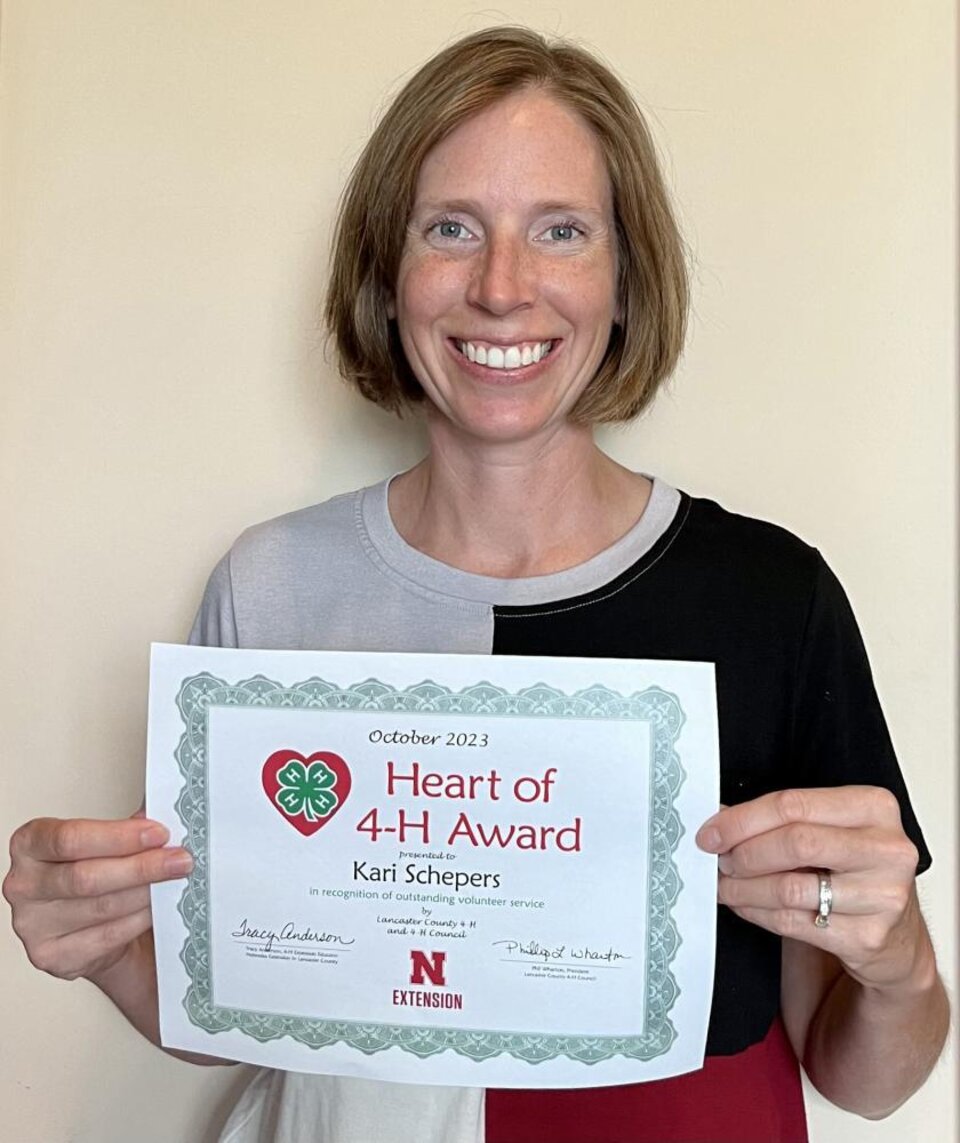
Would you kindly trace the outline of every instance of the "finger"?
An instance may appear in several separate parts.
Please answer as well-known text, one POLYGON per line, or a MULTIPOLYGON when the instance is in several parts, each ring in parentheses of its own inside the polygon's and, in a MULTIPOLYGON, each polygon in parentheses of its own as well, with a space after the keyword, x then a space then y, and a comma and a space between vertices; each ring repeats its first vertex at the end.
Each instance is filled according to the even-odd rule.
POLYGON ((803 823, 787 825, 745 840, 720 856, 717 864, 722 875, 739 878, 753 878, 792 871, 822 868, 840 872, 849 872, 871 862, 870 838, 862 837, 864 831, 838 828, 803 823))
POLYGON ((793 823, 744 841, 719 857, 718 866, 721 873, 738 877, 752 877, 801 869, 826 869, 833 872, 870 874, 894 884, 912 878, 915 872, 916 849, 902 832, 831 827, 807 823, 793 823))
POLYGON ((157 850, 148 850, 128 857, 96 859, 46 865, 42 876, 38 877, 32 895, 38 900, 61 900, 77 898, 91 898, 118 891, 183 877, 191 871, 194 862, 188 851, 179 847, 157 850))
POLYGON ((819 927, 814 923, 816 911, 793 909, 769 909, 744 906, 731 909, 738 917, 778 935, 816 946, 842 957, 856 937, 857 927, 863 923, 856 917, 831 914, 829 926, 819 927))
MULTIPOLYGON (((892 926, 876 918, 866 919, 849 915, 831 914, 828 925, 819 928, 815 923, 815 914, 805 910, 770 910, 745 907, 732 910, 742 919, 783 937, 822 949, 836 956, 843 964, 846 970, 856 977, 866 969, 877 985, 901 976, 905 958, 891 944, 892 926)), ((909 952, 908 960, 912 961, 914 952, 909 952)))
POLYGON ((125 856, 164 845, 169 839, 169 831, 160 823, 144 819, 131 818, 118 821, 42 818, 30 822, 16 831, 11 840, 11 855, 15 858, 28 858, 39 861, 54 862, 69 862, 87 859, 125 856))
POLYGON ((18 935, 23 939, 34 943, 60 938, 81 930, 136 913, 150 906, 150 890, 148 886, 140 886, 135 888, 101 895, 96 897, 65 900, 37 902, 21 920, 18 935))
POLYGON ((883 788, 866 786, 846 786, 833 788, 794 789, 777 791, 720 811, 704 823, 697 835, 697 844, 708 852, 721 853, 726 852, 743 841, 786 825, 805 822, 848 828, 875 826, 900 827, 899 806, 893 794, 883 788))
MULTIPOLYGON (((768 910, 793 909, 815 915, 819 908, 820 883, 817 873, 806 871, 793 871, 775 875, 750 878, 737 878, 721 875, 718 881, 718 901, 734 909, 753 908, 768 910)), ((882 903, 878 901, 876 891, 850 877, 831 878, 832 911, 856 915, 866 915, 878 912, 882 903)))
POLYGON ((64 979, 73 979, 87 974, 104 964, 152 926, 151 908, 147 907, 134 913, 47 942, 34 953, 32 959, 35 966, 64 979))

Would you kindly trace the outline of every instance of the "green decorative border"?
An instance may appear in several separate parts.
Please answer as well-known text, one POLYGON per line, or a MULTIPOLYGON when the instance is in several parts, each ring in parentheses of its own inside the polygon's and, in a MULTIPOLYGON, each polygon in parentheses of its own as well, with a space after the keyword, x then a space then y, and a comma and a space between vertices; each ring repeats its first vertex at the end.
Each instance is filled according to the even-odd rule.
POLYGON ((627 697, 598 684, 570 695, 541 683, 512 694, 486 681, 456 692, 430 681, 400 690, 374 679, 345 688, 315 677, 287 688, 260 675, 233 685, 205 672, 183 680, 176 702, 186 728, 175 754, 186 783, 175 805, 196 863, 178 907, 189 933, 180 956, 192 982, 183 1001, 190 1021, 212 1034, 235 1028, 262 1042, 288 1036, 312 1049, 342 1043, 369 1055, 395 1046, 423 1058, 449 1049, 478 1062, 505 1053, 533 1064, 561 1056, 589 1064, 619 1056, 648 1061, 668 1051, 678 1035, 668 1015, 680 992, 669 966, 682 942, 670 912, 683 886, 673 856, 684 830, 674 804, 685 776, 674 746, 685 718, 677 697, 655 686, 627 697), (633 720, 650 723, 653 743, 649 832, 650 890, 647 959, 645 1031, 639 1036, 594 1036, 485 1031, 316 1019, 215 1006, 212 999, 207 908, 207 713, 211 707, 256 707, 310 709, 344 712, 409 712, 451 715, 633 720))

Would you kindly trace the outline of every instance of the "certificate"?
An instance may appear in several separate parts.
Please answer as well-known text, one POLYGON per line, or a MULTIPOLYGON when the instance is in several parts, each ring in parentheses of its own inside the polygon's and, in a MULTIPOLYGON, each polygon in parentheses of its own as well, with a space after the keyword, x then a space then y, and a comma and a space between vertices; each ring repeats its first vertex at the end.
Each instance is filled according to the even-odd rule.
POLYGON ((718 753, 713 664, 631 660, 235 650, 156 645, 151 660, 147 811, 195 855, 190 879, 152 887, 162 1041, 166 1046, 292 1070, 421 1083, 524 1088, 598 1086, 661 1078, 702 1067, 713 980, 716 861, 694 846, 695 829, 718 808, 718 753))

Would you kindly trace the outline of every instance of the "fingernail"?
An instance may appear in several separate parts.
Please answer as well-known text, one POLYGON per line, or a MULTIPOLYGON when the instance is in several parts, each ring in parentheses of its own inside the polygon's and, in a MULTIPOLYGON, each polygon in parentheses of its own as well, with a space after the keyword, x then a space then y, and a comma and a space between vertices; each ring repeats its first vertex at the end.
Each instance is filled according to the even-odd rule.
POLYGON ((165 859, 163 865, 164 872, 172 876, 184 876, 191 872, 194 865, 192 856, 188 852, 180 850, 169 854, 165 859))
POLYGON ((728 855, 724 854, 718 857, 718 867, 721 873, 729 875, 733 870, 733 864, 731 859, 728 855))
POLYGON ((141 831, 140 838, 141 845, 146 848, 150 847, 154 847, 165 844, 169 837, 169 831, 163 826, 159 824, 153 824, 141 831))
POLYGON ((722 840, 719 831, 712 827, 705 826, 700 830, 696 836, 697 845, 704 851, 714 853, 718 852, 722 846, 722 840))

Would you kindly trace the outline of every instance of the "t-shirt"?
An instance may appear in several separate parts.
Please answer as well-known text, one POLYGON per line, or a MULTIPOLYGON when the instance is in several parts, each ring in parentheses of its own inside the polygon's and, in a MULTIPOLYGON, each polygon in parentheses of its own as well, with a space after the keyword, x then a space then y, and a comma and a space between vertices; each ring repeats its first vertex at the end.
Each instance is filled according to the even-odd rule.
MULTIPOLYGON (((211 576, 191 637, 192 642, 230 647, 580 656, 709 661, 716 665, 722 801, 731 805, 780 788, 858 784, 886 786, 898 796, 905 829, 919 849, 921 870, 930 860, 915 820, 877 699, 860 635, 845 595, 819 553, 778 526, 736 515, 656 480, 642 519, 620 540, 580 566, 548 575, 508 580, 467 573, 431 558, 406 544, 390 521, 386 481, 259 525, 244 532, 211 576)), ((803 1143, 806 1133, 798 1066, 779 1020, 780 938, 718 909, 716 972, 705 1067, 697 1073, 647 1084, 562 1091, 490 1091, 379 1083, 348 1078, 262 1071, 242 1098, 220 1137, 233 1143, 273 1140, 280 1143, 616 1143, 803 1143)))

